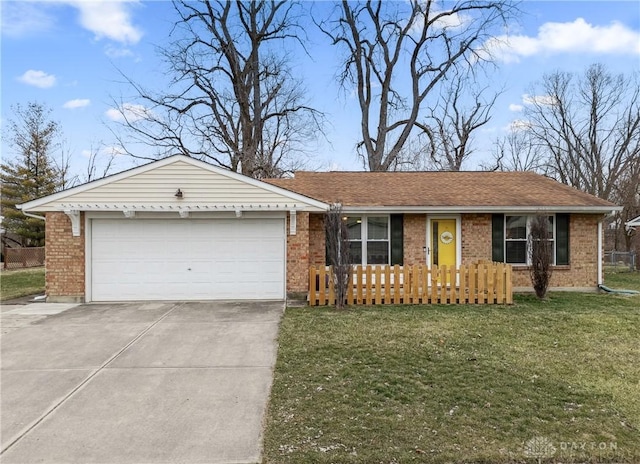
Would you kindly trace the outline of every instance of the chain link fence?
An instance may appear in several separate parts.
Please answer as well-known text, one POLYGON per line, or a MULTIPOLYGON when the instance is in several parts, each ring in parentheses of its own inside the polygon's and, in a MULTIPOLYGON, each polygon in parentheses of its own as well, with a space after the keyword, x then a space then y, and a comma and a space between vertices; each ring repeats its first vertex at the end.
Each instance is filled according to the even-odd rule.
POLYGON ((604 253, 604 266, 609 269, 617 271, 626 270, 632 271, 636 269, 637 257, 635 252, 630 252, 610 251, 604 253))
POLYGON ((45 247, 25 247, 23 248, 4 248, 2 253, 3 257, 3 265, 4 269, 14 269, 45 266, 45 247))

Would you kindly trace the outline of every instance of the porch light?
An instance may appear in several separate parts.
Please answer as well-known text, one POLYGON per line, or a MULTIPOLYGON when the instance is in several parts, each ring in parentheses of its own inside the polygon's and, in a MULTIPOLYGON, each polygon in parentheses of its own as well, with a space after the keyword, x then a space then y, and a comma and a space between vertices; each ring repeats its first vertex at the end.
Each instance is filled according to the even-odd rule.
POLYGON ((174 196, 178 199, 182 199, 183 197, 183 191, 182 193, 181 189, 178 189, 175 194, 174 196))

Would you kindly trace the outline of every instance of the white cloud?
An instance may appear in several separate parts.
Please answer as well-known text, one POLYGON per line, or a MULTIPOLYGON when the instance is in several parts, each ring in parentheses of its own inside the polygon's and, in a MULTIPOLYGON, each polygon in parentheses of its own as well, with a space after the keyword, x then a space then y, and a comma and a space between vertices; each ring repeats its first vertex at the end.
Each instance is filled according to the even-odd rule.
POLYGON ((512 104, 509 105, 509 110, 513 112, 519 112, 523 111, 524 107, 521 105, 512 103, 512 104))
POLYGON ((56 83, 56 79, 55 75, 47 74, 46 72, 38 70, 27 70, 23 75, 18 78, 19 81, 25 84, 41 88, 48 88, 53 87, 56 83))
POLYGON ((450 28, 459 28, 469 23, 472 19, 470 16, 462 14, 458 12, 448 11, 436 11, 435 14, 443 14, 443 16, 437 20, 434 24, 434 26, 441 29, 450 28))
POLYGON ((516 132, 520 131, 525 130, 531 127, 531 123, 530 122, 526 120, 517 119, 512 121, 505 127, 505 131, 506 130, 510 132, 516 132))
POLYGON ((3 35, 8 37, 17 38, 31 36, 44 31, 50 30, 55 23, 54 19, 42 5, 29 2, 7 1, 3 1, 2 4, 1 24, 0 29, 3 35))
POLYGON ((134 55, 131 49, 124 47, 118 47, 111 45, 107 45, 105 48, 105 52, 108 57, 113 59, 127 57, 131 57, 134 55))
MULTIPOLYGON (((429 16, 430 20, 441 14, 442 16, 432 23, 430 27, 437 29, 457 29, 466 25, 472 21, 472 17, 468 15, 462 14, 456 11, 448 10, 441 10, 432 7, 429 16)), ((411 26, 411 33, 416 34, 421 33, 424 27, 424 18, 418 15, 411 26)))
POLYGON ((105 112, 107 117, 113 121, 122 123, 126 121, 133 122, 151 117, 152 115, 151 111, 142 105, 130 103, 123 103, 120 108, 111 108, 105 112))
POLYGON ((81 150, 81 155, 87 158, 91 158, 94 154, 98 156, 118 156, 125 155, 126 151, 120 147, 116 146, 103 146, 98 149, 87 149, 81 150))
POLYGON ((546 105, 550 106, 556 104, 556 98, 552 96, 548 95, 535 95, 523 94, 522 99, 523 103, 529 105, 533 104, 542 105, 546 105))
POLYGON ((489 39, 483 46, 484 52, 497 59, 504 62, 518 62, 520 58, 540 54, 579 53, 612 54, 623 54, 640 55, 640 33, 616 21, 604 26, 594 25, 587 22, 582 18, 578 18, 574 21, 562 23, 552 22, 545 23, 539 27, 537 36, 533 37, 522 35, 502 35, 489 39))
POLYGON ((80 14, 80 23, 86 29, 94 33, 97 39, 106 38, 118 42, 126 44, 135 44, 142 38, 142 31, 132 23, 130 4, 139 2, 107 0, 94 0, 90 1, 80 0, 72 0, 67 2, 79 10, 80 14))
POLYGON ((105 38, 124 44, 136 44, 141 38, 143 34, 141 29, 132 22, 132 6, 139 4, 139 0, 54 0, 45 2, 17 1, 2 1, 1 27, 2 35, 16 38, 34 35, 52 29, 56 23, 55 7, 67 5, 76 9, 79 13, 79 22, 82 27, 94 33, 97 40, 105 38))
POLYGON ((67 101, 63 104, 63 108, 68 109, 73 109, 82 108, 90 105, 90 103, 91 103, 89 99, 75 99, 67 101))
POLYGON ((123 156, 127 154, 127 153, 122 147, 116 146, 105 146, 100 150, 99 154, 109 156, 123 156))

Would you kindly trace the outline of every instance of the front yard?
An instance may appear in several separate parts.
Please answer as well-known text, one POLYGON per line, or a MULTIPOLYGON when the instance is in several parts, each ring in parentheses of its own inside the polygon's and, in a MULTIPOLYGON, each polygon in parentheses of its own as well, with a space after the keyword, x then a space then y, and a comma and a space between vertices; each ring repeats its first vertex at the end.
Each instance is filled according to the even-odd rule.
MULTIPOLYGON (((541 462, 640 462, 640 341, 640 296, 626 297, 610 295, 557 293, 541 303, 532 296, 518 296, 514 306, 425 306, 367 307, 338 312, 332 309, 287 308, 280 330, 278 359, 265 433, 265 463, 352 462, 390 463, 395 462, 483 462, 492 463, 541 462)), ((614 288, 640 289, 640 273, 610 276, 605 283, 614 288)))
POLYGON ((45 270, 43 266, 38 268, 34 268, 15 270, 3 270, 0 275, 0 301, 4 301, 12 299, 44 292, 45 286, 45 270))

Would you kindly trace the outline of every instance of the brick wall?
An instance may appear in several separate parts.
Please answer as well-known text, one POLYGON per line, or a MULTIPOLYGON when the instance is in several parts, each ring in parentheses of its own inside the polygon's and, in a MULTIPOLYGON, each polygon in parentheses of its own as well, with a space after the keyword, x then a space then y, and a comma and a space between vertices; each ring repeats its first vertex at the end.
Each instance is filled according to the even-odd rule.
POLYGON ((324 221, 324 213, 316 214, 313 213, 309 215, 309 259, 310 265, 320 266, 325 265, 326 259, 324 221))
POLYGON ((79 237, 72 237, 71 222, 67 215, 60 212, 46 213, 45 233, 46 261, 46 289, 47 301, 62 301, 80 302, 84 300, 85 294, 85 251, 84 212, 80 216, 81 232, 79 237))
POLYGON ((461 217, 461 232, 462 236, 461 251, 462 264, 467 265, 480 260, 491 260, 492 254, 492 250, 491 235, 492 231, 491 214, 463 214, 461 217))
MULTIPOLYGON (((570 220, 570 265, 554 267, 551 287, 595 287, 597 283, 597 226, 600 215, 589 215, 573 214, 570 220)), ((325 238, 322 214, 298 213, 298 232, 296 236, 287 236, 288 261, 287 290, 291 293, 302 293, 308 291, 307 284, 308 266, 313 265, 323 265, 325 261, 325 238), (308 224, 307 230, 304 224, 308 224)), ((463 214, 461 226, 462 238, 462 264, 468 265, 479 260, 491 260, 492 251, 491 240, 491 214, 463 214)), ((404 214, 404 264, 425 264, 425 255, 423 250, 426 245, 426 224, 427 216, 423 214, 404 214)), ((513 287, 531 287, 528 267, 514 267, 513 287)))
POLYGON ((297 231, 295 235, 289 235, 290 226, 289 228, 290 214, 287 218, 287 225, 286 229, 287 233, 287 281, 286 286, 288 294, 304 293, 305 297, 308 290, 308 279, 310 262, 309 259, 310 254, 309 245, 310 235, 309 212, 297 212, 296 227, 297 231))
POLYGON ((426 246, 426 214, 404 214, 403 237, 403 242, 404 264, 408 265, 421 264, 426 264, 426 258, 424 250, 426 246))
MULTIPOLYGON (((572 214, 570 218, 570 265, 555 267, 552 274, 551 287, 595 287, 597 283, 597 225, 601 215, 572 214)), ((492 253, 491 246, 491 214, 462 214, 462 263, 466 265, 479 260, 491 260, 492 253)), ((532 287, 528 267, 516 266, 513 273, 513 287, 532 287)))

